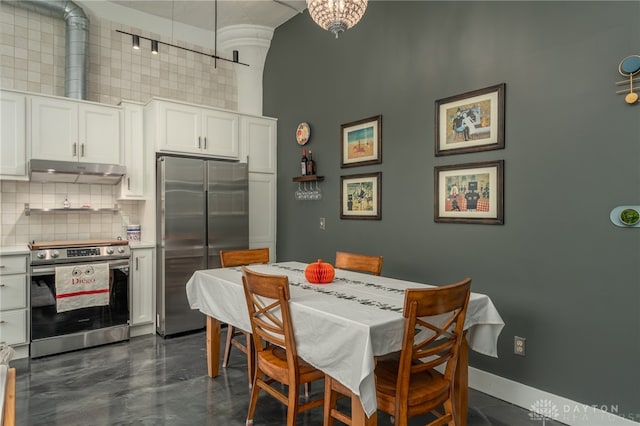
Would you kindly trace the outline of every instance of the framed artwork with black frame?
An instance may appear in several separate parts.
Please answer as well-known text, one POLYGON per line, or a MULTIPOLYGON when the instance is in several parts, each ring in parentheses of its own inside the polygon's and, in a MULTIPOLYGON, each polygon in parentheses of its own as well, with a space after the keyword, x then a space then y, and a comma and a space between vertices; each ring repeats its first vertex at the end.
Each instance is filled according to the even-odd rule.
POLYGON ((381 172, 362 174, 341 176, 340 199, 340 219, 368 219, 381 220, 381 172))
POLYGON ((455 165, 439 166, 434 167, 434 222, 490 224, 504 224, 504 202, 503 198, 504 186, 504 160, 455 165))
POLYGON ((505 111, 505 82, 497 85, 441 99, 435 101, 435 155, 440 156, 500 149, 504 148, 505 144, 504 131, 505 123, 504 119, 505 111))

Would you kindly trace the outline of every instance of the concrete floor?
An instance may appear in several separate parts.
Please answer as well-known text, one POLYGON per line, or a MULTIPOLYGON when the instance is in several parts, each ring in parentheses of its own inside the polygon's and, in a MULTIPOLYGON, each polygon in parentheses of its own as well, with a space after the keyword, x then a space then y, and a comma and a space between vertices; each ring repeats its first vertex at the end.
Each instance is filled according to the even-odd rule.
MULTIPOLYGON (((17 397, 16 412, 18 425, 76 426, 131 425, 205 425, 238 426, 245 425, 249 395, 246 374, 246 361, 242 353, 234 349, 230 365, 215 380, 207 377, 206 362, 205 336, 203 332, 192 334, 166 339, 152 335, 134 338, 126 342, 30 360, 14 360, 10 365, 17 368, 17 397)), ((541 419, 531 419, 528 411, 470 389, 468 420, 468 426, 533 426, 542 424, 541 419)), ((284 406, 263 392, 258 402, 254 424, 269 426, 284 425, 286 416, 284 406)), ((322 407, 299 416, 297 425, 322 426, 322 407)), ((411 425, 424 425, 428 417, 418 417, 411 420, 411 425)), ((389 417, 379 413, 379 425, 391 425, 389 417)), ((312 386, 312 397, 323 392, 321 384, 312 386)), ((547 419, 544 426, 559 425, 547 419)))

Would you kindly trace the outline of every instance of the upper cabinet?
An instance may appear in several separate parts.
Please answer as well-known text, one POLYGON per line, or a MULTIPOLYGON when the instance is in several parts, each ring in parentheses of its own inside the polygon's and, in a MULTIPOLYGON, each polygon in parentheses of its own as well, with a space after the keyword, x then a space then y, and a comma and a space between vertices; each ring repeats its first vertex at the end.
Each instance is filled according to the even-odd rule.
POLYGON ((276 173, 276 153, 277 121, 271 118, 248 116, 241 116, 240 120, 241 152, 240 157, 243 162, 248 156, 249 168, 249 172, 266 173, 276 173))
POLYGON ((31 158, 66 161, 74 161, 113 164, 120 164, 120 108, 65 99, 38 97, 31 97, 31 158))
POLYGON ((4 178, 18 180, 27 178, 26 137, 26 95, 7 91, 0 91, 0 179, 4 178))
POLYGON ((157 151, 163 151, 193 154, 234 159, 238 159, 239 153, 239 118, 237 114, 221 110, 154 99, 148 105, 149 115, 153 122, 157 151))
POLYGON ((143 199, 145 194, 144 191, 145 187, 144 183, 145 173, 145 146, 143 130, 144 126, 143 120, 144 110, 142 105, 130 102, 122 102, 122 142, 121 151, 123 154, 123 161, 127 171, 121 182, 119 199, 143 199))

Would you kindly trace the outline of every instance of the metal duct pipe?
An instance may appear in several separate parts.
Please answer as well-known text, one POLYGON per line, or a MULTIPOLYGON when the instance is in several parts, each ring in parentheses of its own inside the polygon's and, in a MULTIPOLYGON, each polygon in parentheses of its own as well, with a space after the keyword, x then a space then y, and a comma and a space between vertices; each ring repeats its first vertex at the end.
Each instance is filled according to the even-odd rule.
POLYGON ((78 99, 87 99, 88 52, 89 42, 89 20, 82 8, 72 1, 58 0, 3 0, 12 5, 54 17, 64 19, 66 23, 66 33, 65 50, 66 54, 65 77, 65 96, 78 99))

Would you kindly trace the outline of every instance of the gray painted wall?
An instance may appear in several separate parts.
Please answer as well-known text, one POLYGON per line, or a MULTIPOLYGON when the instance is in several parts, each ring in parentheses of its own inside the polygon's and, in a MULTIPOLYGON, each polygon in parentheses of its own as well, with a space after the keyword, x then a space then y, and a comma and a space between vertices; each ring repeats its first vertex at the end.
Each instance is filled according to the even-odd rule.
POLYGON ((314 24, 306 12, 276 29, 264 71, 264 115, 278 117, 278 260, 333 260, 336 249, 384 255, 383 275, 442 285, 470 275, 473 290, 490 295, 506 323, 499 342, 499 360, 471 353, 471 366, 584 403, 619 407, 619 414, 640 416, 640 228, 624 229, 612 226, 608 212, 617 205, 640 204, 640 105, 629 106, 615 93, 619 62, 628 55, 638 54, 640 2, 371 2, 362 22, 337 40, 314 24), (506 149, 436 158, 434 154, 434 100, 501 83, 506 82, 506 149), (438 224, 433 221, 433 166, 505 159, 505 225, 438 224), (379 114, 383 115, 383 161, 382 165, 340 169, 340 124, 379 114), (382 170, 382 221, 339 220, 339 176, 382 170), (299 174, 300 150, 295 141, 295 128, 300 121, 310 122, 313 134, 307 148, 312 149, 320 174, 326 176, 323 201, 295 201, 293 177, 299 174), (512 355, 514 334, 527 338, 527 357, 512 355), (319 231, 319 217, 326 217, 326 231, 319 231))

